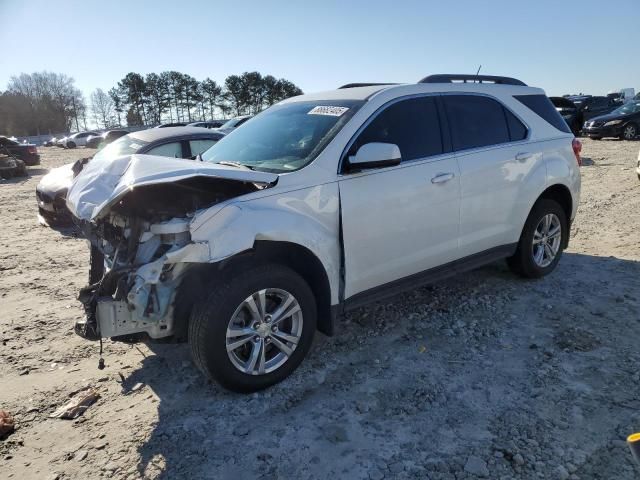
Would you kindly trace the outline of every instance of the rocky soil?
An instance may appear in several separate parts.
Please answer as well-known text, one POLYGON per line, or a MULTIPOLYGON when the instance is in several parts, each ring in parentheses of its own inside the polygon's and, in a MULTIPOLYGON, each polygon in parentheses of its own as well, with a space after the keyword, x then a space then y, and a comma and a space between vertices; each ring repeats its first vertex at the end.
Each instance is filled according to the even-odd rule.
POLYGON ((571 243, 555 273, 542 280, 528 281, 513 277, 502 262, 353 312, 342 320, 337 337, 317 339, 315 350, 292 377, 267 391, 250 395, 233 394, 205 381, 192 364, 185 345, 126 345, 105 342, 106 369, 98 370, 98 345, 76 338, 71 326, 83 313, 74 296, 87 279, 88 246, 71 231, 55 231, 36 224, 35 185, 48 169, 87 155, 88 151, 42 148, 42 166, 30 168, 30 178, 0 182, 0 407, 15 416, 16 432, 0 442, 0 477, 16 479, 173 478, 250 479, 508 479, 640 479, 640 467, 633 463, 625 442, 626 435, 640 430, 640 183, 633 170, 640 142, 585 141, 582 200, 571 243), (49 415, 81 388, 92 385, 102 397, 76 420, 50 419, 49 415))

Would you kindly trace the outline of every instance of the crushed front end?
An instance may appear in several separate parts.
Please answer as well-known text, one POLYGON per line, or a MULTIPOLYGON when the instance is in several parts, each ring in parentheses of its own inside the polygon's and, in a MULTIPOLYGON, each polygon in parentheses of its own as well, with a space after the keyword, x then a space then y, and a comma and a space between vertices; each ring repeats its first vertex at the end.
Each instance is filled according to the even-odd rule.
POLYGON ((94 224, 84 224, 85 233, 91 244, 90 284, 81 290, 79 299, 84 305, 86 317, 75 325, 75 332, 90 340, 113 337, 124 339, 139 337, 145 334, 154 339, 171 336, 174 332, 173 301, 182 276, 192 263, 206 263, 210 259, 209 245, 203 242, 193 243, 189 232, 190 217, 176 218, 155 223, 138 218, 126 218, 114 213, 94 224))
POLYGON ((132 155, 111 160, 90 162, 74 180, 67 195, 66 205, 91 245, 91 264, 89 284, 78 294, 87 316, 75 325, 75 332, 87 339, 115 338, 121 340, 148 337, 158 339, 174 335, 177 326, 174 316, 176 294, 184 277, 193 266, 210 263, 212 259, 212 246, 207 239, 193 240, 191 226, 200 213, 212 218, 223 206, 225 201, 276 185, 278 175, 185 160, 139 155, 132 155))

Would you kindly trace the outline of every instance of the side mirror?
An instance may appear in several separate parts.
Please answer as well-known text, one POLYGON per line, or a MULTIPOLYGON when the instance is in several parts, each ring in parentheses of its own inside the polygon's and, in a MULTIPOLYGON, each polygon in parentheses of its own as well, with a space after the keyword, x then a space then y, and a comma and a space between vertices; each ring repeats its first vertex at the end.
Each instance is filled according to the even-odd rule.
POLYGON ((373 142, 361 146, 358 150, 355 155, 349 157, 349 166, 354 170, 379 168, 398 165, 401 161, 401 152, 397 144, 373 142))

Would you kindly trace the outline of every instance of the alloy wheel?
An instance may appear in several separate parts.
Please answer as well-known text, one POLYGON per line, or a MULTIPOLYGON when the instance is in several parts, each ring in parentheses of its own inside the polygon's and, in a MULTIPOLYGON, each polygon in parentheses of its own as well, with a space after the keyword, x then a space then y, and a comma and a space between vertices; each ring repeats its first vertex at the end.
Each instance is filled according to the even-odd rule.
POLYGON ((543 216, 534 231, 532 246, 532 251, 533 259, 536 265, 542 268, 548 267, 554 260, 559 252, 562 236, 561 225, 560 220, 555 213, 550 213, 543 216))
POLYGON ((636 127, 633 125, 628 125, 624 128, 623 135, 624 139, 629 140, 631 140, 635 138, 637 133, 636 131, 636 127))
POLYGON ((243 373, 251 375, 263 375, 274 371, 280 367, 290 358, 301 339, 303 328, 303 316, 299 301, 290 293, 282 289, 268 288, 254 293, 245 299, 236 309, 229 322, 226 333, 226 348, 229 358, 234 366, 243 373))

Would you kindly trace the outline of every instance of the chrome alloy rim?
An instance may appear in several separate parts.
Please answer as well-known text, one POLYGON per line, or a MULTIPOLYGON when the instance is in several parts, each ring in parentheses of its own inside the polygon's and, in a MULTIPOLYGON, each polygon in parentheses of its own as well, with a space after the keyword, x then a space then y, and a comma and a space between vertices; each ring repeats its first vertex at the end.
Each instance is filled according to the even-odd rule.
POLYGON ((267 288, 254 293, 248 297, 237 307, 230 320, 226 333, 226 349, 230 360, 237 369, 246 374, 255 375, 263 375, 274 371, 280 367, 290 358, 300 341, 303 328, 303 317, 300 305, 295 297, 285 290, 273 288, 267 288))
POLYGON ((535 230, 533 235, 532 252, 534 261, 539 267, 543 268, 547 267, 553 262, 557 255, 560 248, 561 240, 561 224, 557 215, 550 213, 542 217, 535 230))
POLYGON ((629 125, 625 128, 624 133, 624 137, 627 139, 633 139, 636 135, 636 130, 634 126, 633 125, 629 125))

